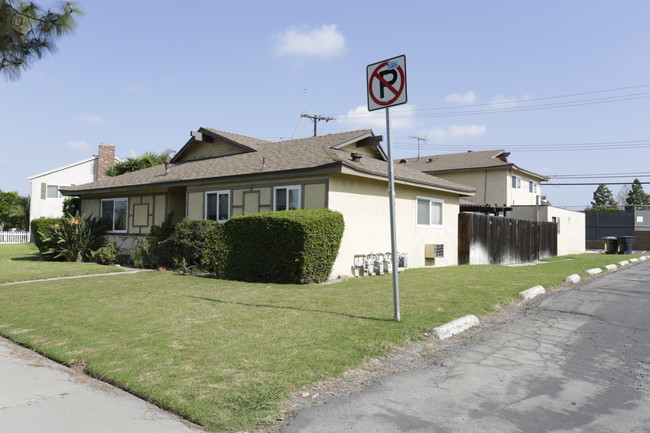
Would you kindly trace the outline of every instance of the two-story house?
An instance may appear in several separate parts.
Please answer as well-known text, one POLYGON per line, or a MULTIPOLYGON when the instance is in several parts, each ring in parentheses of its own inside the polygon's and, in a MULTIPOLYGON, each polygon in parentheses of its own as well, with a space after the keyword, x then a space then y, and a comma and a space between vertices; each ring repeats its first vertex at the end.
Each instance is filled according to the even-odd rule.
POLYGON ((28 177, 31 184, 30 220, 41 218, 57 218, 63 216, 63 202, 65 198, 60 193, 59 188, 93 182, 105 178, 106 168, 116 162, 114 145, 110 143, 101 143, 98 147, 98 154, 83 160, 28 177))

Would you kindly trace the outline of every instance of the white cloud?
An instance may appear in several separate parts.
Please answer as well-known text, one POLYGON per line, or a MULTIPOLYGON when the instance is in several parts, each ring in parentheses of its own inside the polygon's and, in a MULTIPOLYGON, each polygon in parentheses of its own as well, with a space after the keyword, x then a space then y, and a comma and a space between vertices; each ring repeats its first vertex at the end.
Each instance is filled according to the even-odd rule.
MULTIPOLYGON (((368 129, 383 130, 386 126, 386 119, 385 110, 368 111, 367 106, 363 105, 350 110, 347 114, 337 115, 336 118, 337 124, 343 125, 347 130, 360 129, 368 129)), ((405 104, 391 110, 391 129, 405 129, 412 128, 415 124, 413 117, 415 105, 405 104)))
POLYGON ((65 147, 76 150, 85 152, 90 150, 91 149, 90 144, 84 141, 69 141, 65 143, 65 147))
POLYGON ((343 53, 346 46, 346 40, 342 33, 338 30, 337 25, 323 25, 314 29, 306 26, 300 26, 292 27, 279 34, 274 35, 275 45, 275 53, 281 56, 288 55, 328 58, 334 57, 343 53))
POLYGON ((465 104, 470 105, 476 103, 476 95, 473 91, 468 91, 462 94, 458 93, 449 94, 444 101, 459 104, 465 104))
POLYGON ((440 142, 444 142, 476 139, 486 134, 487 130, 486 126, 482 125, 452 125, 445 127, 437 127, 427 130, 423 135, 432 141, 440 142))
POLYGON ((97 115, 89 115, 83 114, 78 117, 78 119, 86 123, 88 123, 98 125, 102 125, 107 124, 109 123, 107 119, 101 116, 97 115))

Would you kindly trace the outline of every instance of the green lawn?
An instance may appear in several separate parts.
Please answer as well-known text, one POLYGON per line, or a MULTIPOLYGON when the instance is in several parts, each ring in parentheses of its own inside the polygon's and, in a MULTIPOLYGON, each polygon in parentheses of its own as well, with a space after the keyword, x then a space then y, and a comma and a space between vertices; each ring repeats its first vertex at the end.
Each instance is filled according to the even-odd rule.
POLYGON ((0 284, 5 283, 57 277, 63 277, 79 275, 86 275, 115 272, 121 271, 123 269, 87 263, 53 262, 46 262, 41 259, 37 249, 33 243, 24 243, 22 244, 0 244, 0 284))
MULTIPOLYGON (((402 345, 434 327, 467 314, 490 314, 496 304, 508 303, 522 290, 540 284, 547 288, 561 284, 564 278, 575 272, 587 277, 583 270, 619 261, 631 256, 606 256, 592 254, 554 260, 546 264, 525 267, 473 266, 409 270, 400 275, 402 322, 393 322, 392 281, 389 276, 354 279, 335 284, 312 286, 253 284, 184 276, 166 272, 156 272, 33 283, 0 287, 0 333, 65 364, 82 366, 94 375, 216 431, 239 431, 273 423, 284 400, 291 392, 306 388, 322 379, 338 376, 368 359, 382 354, 396 345, 402 345)), ((49 263, 37 262, 46 269, 49 263)), ((2 266, 12 259, 2 259, 2 266)))

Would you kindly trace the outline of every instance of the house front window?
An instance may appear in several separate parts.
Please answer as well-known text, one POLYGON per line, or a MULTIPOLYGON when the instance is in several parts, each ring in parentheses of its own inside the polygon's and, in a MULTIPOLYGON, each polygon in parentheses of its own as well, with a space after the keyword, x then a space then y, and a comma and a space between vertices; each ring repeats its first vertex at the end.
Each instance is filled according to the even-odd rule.
POLYGON ((511 176, 512 184, 512 188, 515 189, 521 189, 521 180, 522 180, 520 176, 513 175, 511 176))
POLYGON ((274 210, 277 211, 292 209, 301 209, 301 190, 300 186, 288 186, 284 187, 274 187, 274 210))
POLYGON ((128 198, 118 198, 114 199, 101 199, 101 213, 100 217, 107 223, 107 230, 110 232, 125 233, 127 229, 128 198))
POLYGON ((537 193, 537 183, 533 181, 529 181, 529 192, 532 193, 537 193))
POLYGON ((434 227, 442 227, 443 223, 443 208, 444 202, 443 200, 425 197, 417 197, 417 226, 434 227))
POLYGON ((46 197, 49 199, 50 198, 60 198, 61 196, 59 192, 59 185, 47 185, 47 193, 46 197))
POLYGON ((205 218, 209 220, 215 220, 219 222, 224 222, 230 218, 230 191, 213 191, 206 193, 206 201, 205 218))

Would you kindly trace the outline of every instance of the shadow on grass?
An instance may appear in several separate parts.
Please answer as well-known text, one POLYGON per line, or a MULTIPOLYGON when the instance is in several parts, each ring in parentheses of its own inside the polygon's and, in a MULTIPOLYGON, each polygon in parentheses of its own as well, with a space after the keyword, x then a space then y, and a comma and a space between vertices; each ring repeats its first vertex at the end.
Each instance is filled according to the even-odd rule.
POLYGON ((392 322, 392 319, 388 319, 355 315, 322 310, 306 309, 287 306, 281 306, 257 304, 242 303, 202 297, 190 296, 189 297, 201 300, 218 303, 236 305, 250 307, 266 308, 291 310, 304 312, 319 313, 358 319, 386 322, 392 322))
POLYGON ((37 254, 32 255, 19 257, 13 257, 9 260, 14 261, 26 261, 41 262, 45 260, 38 254, 37 254))

